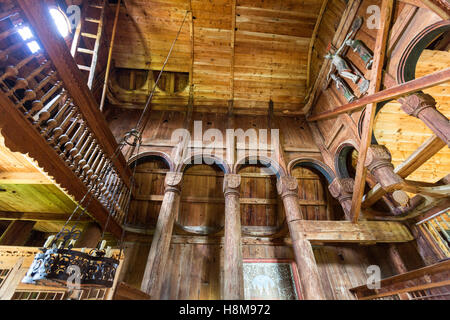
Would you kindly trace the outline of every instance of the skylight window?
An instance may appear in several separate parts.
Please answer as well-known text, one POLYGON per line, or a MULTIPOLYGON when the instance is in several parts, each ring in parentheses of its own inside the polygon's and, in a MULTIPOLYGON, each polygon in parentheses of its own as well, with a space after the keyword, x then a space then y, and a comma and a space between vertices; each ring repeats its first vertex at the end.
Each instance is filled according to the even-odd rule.
POLYGON ((34 36, 31 30, 28 26, 23 26, 19 25, 18 28, 18 32, 21 37, 24 41, 27 41, 27 45, 29 49, 33 54, 39 51, 40 49, 40 47, 36 40, 29 41, 27 40, 34 39, 34 36))
POLYGON ((28 40, 29 39, 33 38, 33 35, 29 27, 26 26, 19 29, 18 32, 24 41, 28 40))
POLYGON ((55 8, 50 8, 49 10, 55 24, 60 34, 63 38, 67 37, 70 29, 68 20, 64 14, 59 10, 55 8))

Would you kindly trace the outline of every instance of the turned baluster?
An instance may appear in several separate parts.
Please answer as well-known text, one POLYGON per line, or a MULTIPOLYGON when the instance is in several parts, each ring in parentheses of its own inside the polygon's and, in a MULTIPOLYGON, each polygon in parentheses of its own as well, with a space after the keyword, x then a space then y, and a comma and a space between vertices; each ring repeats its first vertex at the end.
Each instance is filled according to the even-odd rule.
MULTIPOLYGON (((64 104, 58 111, 54 117, 50 119, 45 122, 45 126, 46 127, 41 130, 41 134, 45 136, 48 136, 54 128, 56 128, 59 123, 60 123, 63 116, 72 105, 70 100, 67 100, 64 104)), ((58 105, 59 101, 55 104, 57 105, 52 106, 53 109, 58 105)))
POLYGON ((109 203, 107 203, 107 207, 108 209, 114 217, 115 209, 115 203, 118 192, 121 182, 121 180, 117 177, 116 181, 111 191, 111 196, 109 200, 109 203))
POLYGON ((93 173, 90 177, 91 181, 91 184, 96 183, 96 181, 99 176, 99 174, 102 168, 103 168, 103 164, 105 160, 106 159, 104 154, 102 152, 101 157, 101 158, 99 162, 96 166, 94 164, 93 168, 94 172, 93 173))
POLYGON ((64 131, 69 122, 76 113, 77 111, 75 107, 72 107, 69 112, 60 124, 49 133, 49 136, 47 140, 50 143, 55 143, 55 140, 64 133, 64 131))
MULTIPOLYGON (((9 77, 14 77, 18 76, 19 72, 20 69, 34 58, 38 58, 41 54, 42 53, 37 53, 26 57, 15 65, 13 65, 7 66, 4 74, 0 76, 0 81, 2 81, 9 77)), ((7 94, 10 95, 10 94, 11 93, 7 94)))
POLYGON ((115 174, 113 183, 111 185, 109 190, 109 194, 107 195, 107 199, 106 206, 107 206, 109 210, 111 210, 111 206, 114 200, 116 192, 117 187, 120 181, 120 180, 117 174, 115 174))
POLYGON ((18 28, 14 26, 13 27, 1 33, 0 34, 0 40, 3 40, 14 34, 18 32, 19 28, 18 28))
POLYGON ((89 133, 89 129, 85 128, 84 122, 79 128, 83 130, 81 136, 77 141, 75 145, 72 149, 69 150, 69 156, 67 160, 66 161, 67 165, 72 169, 75 167, 73 163, 74 163, 74 158, 79 152, 79 150, 83 143, 87 137, 89 133))
MULTIPOLYGON (((65 92, 60 93, 56 96, 42 108, 33 117, 35 126, 41 126, 43 122, 48 120, 50 118, 51 114, 56 107, 63 101, 65 96, 65 92)), ((42 105, 42 102, 38 100, 36 103, 41 103, 42 105)))
POLYGON ((110 159, 106 158, 106 161, 103 168, 100 173, 98 180, 98 193, 99 197, 102 193, 102 190, 106 183, 107 183, 109 176, 113 170, 113 167, 112 162, 110 159))
POLYGON ((0 51, 0 61, 2 62, 6 62, 8 59, 10 54, 15 51, 19 49, 26 44, 24 43, 26 42, 18 42, 5 49, 0 51))
MULTIPOLYGON (((56 79, 57 74, 55 71, 51 70, 37 85, 34 89, 37 92, 41 90, 46 85, 51 81, 56 79)), ((56 85, 57 83, 61 83, 61 81, 56 81, 55 84, 56 85)))
POLYGON ((107 158, 105 158, 105 162, 103 165, 103 166, 100 171, 99 176, 97 179, 97 184, 98 188, 97 193, 99 196, 101 192, 101 189, 104 185, 106 181, 107 175, 109 174, 112 165, 110 160, 107 158))
POLYGON ((99 149, 95 158, 93 162, 90 164, 88 169, 85 173, 85 178, 84 182, 87 183, 88 183, 91 177, 92 176, 97 165, 103 155, 102 151, 99 149))
POLYGON ((99 184, 98 193, 97 193, 99 198, 102 199, 104 198, 108 185, 112 179, 113 175, 112 165, 110 162, 105 173, 100 183, 99 184))
POLYGON ((55 83, 50 90, 47 91, 39 100, 44 102, 51 98, 56 92, 57 91, 61 88, 63 84, 62 81, 56 81, 55 83))
POLYGON ((77 125, 81 117, 80 114, 77 114, 75 118, 70 124, 66 131, 60 136, 58 137, 58 141, 54 148, 56 149, 54 150, 60 149, 62 145, 69 141, 69 137, 70 135, 77 125))
MULTIPOLYGON (((32 107, 26 114, 31 116, 36 112, 40 111, 43 107, 43 105, 42 101, 46 101, 47 100, 62 86, 62 82, 61 81, 57 81, 53 87, 48 91, 38 100, 33 101, 32 106, 32 107)), ((49 82, 55 78, 56 74, 52 71, 51 71, 49 76, 46 77, 32 90, 35 96, 30 99, 26 99, 29 100, 36 98, 36 92, 38 92, 49 82)), ((20 101, 19 103, 23 105, 24 101, 20 101)))
MULTIPOLYGON (((74 134, 71 137, 64 145, 63 152, 66 153, 70 151, 75 145, 75 141, 77 141, 78 136, 84 132, 84 126, 85 126, 83 122, 81 122, 74 134)), ((69 159, 66 160, 70 161, 69 159)), ((68 157, 70 154, 69 152, 69 154, 68 157)))
POLYGON ((87 137, 82 146, 79 150, 78 153, 73 156, 73 161, 70 166, 71 169, 76 169, 78 165, 79 162, 83 157, 84 152, 86 149, 90 144, 93 137, 91 133, 89 133, 88 137, 87 137))
POLYGON ((97 154, 97 153, 100 149, 98 143, 95 147, 94 151, 91 154, 87 160, 86 164, 81 168, 81 174, 82 172, 81 178, 87 180, 87 173, 91 167, 92 163, 94 160, 97 154))
POLYGON ((15 80, 15 84, 12 88, 11 87, 7 93, 8 96, 10 96, 14 94, 16 90, 24 89, 28 87, 28 82, 26 79, 22 78, 18 78, 15 80))
POLYGON ((109 178, 107 182, 103 188, 102 189, 103 201, 106 202, 110 197, 110 193, 111 187, 114 183, 116 181, 115 176, 115 171, 111 169, 111 173, 109 178))
POLYGON ((49 60, 45 60, 34 70, 26 77, 27 82, 28 81, 30 81, 44 70, 47 68, 49 68, 51 66, 51 62, 49 60))
POLYGON ((78 167, 75 171, 75 173, 80 174, 81 174, 82 170, 81 170, 84 165, 86 164, 89 157, 97 144, 96 141, 96 139, 93 139, 87 150, 82 157, 78 162, 78 167))
POLYGON ((121 185, 120 190, 119 189, 117 200, 115 205, 116 211, 117 212, 118 210, 119 214, 118 219, 122 215, 123 209, 122 205, 125 192, 126 192, 126 186, 122 181, 121 185))

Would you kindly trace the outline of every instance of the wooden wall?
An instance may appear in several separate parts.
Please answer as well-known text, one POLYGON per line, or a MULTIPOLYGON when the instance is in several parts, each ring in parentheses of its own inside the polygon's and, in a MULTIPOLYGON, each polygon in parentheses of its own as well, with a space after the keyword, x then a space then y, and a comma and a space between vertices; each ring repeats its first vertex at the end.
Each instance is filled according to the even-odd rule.
MULTIPOLYGON (((163 284, 161 299, 221 299, 221 284, 223 265, 223 246, 217 238, 184 237, 174 236, 170 248, 169 259, 163 284)), ((327 299, 338 300, 355 299, 347 289, 364 284, 368 276, 367 269, 368 265, 379 265, 382 279, 398 273, 387 255, 388 245, 361 246, 357 245, 327 245, 325 246, 313 246, 315 256, 327 299)), ((294 260, 292 248, 287 245, 264 242, 243 245, 243 259, 283 259, 294 260)), ((149 243, 134 243, 132 251, 125 251, 126 259, 128 252, 132 261, 122 275, 124 281, 138 289, 142 280, 145 264, 149 249, 149 243)), ((424 265, 411 242, 407 244, 396 245, 402 258, 408 270, 413 270, 424 265)), ((244 243, 249 238, 244 238, 244 243)))

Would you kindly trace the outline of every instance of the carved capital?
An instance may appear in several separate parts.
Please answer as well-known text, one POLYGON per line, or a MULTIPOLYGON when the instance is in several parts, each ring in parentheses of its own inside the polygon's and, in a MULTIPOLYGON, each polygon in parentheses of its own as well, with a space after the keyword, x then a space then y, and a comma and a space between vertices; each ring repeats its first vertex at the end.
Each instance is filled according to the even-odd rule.
POLYGON ((347 220, 351 220, 351 208, 352 198, 354 186, 354 178, 336 178, 330 183, 329 188, 330 193, 334 198, 338 200, 342 207, 344 211, 345 216, 347 220))
POLYGON ((365 165, 373 175, 377 169, 384 167, 391 167, 393 170, 393 166, 391 162, 391 155, 388 149, 383 145, 371 145, 368 149, 366 158, 365 165))
POLYGON ((329 190, 331 195, 339 201, 341 202, 352 198, 352 196, 354 185, 354 179, 352 178, 335 178, 330 184, 328 188, 329 190))
POLYGON ((293 195, 297 196, 298 194, 298 183, 296 178, 294 177, 289 176, 286 176, 279 178, 277 182, 277 189, 279 194, 282 198, 286 196, 293 195))
POLYGON ((428 108, 436 109, 436 101, 431 95, 419 92, 420 93, 415 93, 408 96, 404 98, 398 99, 401 103, 401 107, 403 111, 409 115, 416 117, 419 117, 419 114, 424 110, 428 108))
POLYGON ((239 195, 240 191, 241 176, 238 174, 225 174, 224 176, 223 187, 223 191, 225 195, 228 193, 234 193, 238 195, 239 195))
POLYGON ((165 182, 165 192, 166 192, 170 191, 180 193, 180 191, 182 180, 183 174, 180 172, 168 172, 166 173, 165 182))

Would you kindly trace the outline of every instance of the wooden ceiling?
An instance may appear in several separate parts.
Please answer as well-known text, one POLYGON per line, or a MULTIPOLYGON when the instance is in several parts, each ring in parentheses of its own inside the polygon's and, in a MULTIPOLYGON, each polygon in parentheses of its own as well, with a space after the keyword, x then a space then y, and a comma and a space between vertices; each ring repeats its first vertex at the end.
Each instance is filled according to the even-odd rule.
MULTIPOLYGON (((193 85, 194 110, 198 111, 227 112, 229 99, 234 101, 233 106, 235 113, 265 114, 270 100, 274 101, 274 112, 299 112, 304 104, 309 46, 322 3, 322 0, 216 0, 212 1, 198 0, 124 0, 125 7, 121 9, 113 56, 115 67, 122 68, 160 70, 167 54, 187 11, 187 17, 166 68, 167 71, 190 73, 190 80, 193 85)), ((177 95, 167 96, 160 92, 155 96, 154 107, 158 109, 184 110, 189 93, 189 89, 177 95)), ((108 20, 111 25, 115 8, 111 6, 108 20)))
MULTIPOLYGON (((395 167, 402 162, 420 146, 426 140, 433 135, 432 131, 420 120, 408 115, 400 109, 400 105, 396 100, 385 105, 377 115, 375 120, 374 131, 375 136, 379 144, 383 144, 387 146, 392 155, 392 161, 395 167)), ((430 159, 417 170, 408 177, 408 179, 429 182, 435 182, 447 175, 450 171, 450 149, 445 147, 430 159)), ((450 60, 450 52, 434 50, 424 50, 418 62, 416 69, 416 78, 447 68, 450 60)), ((437 103, 437 109, 446 116, 450 118, 450 102, 448 98, 450 94, 450 83, 446 83, 424 90, 424 92, 433 96, 437 103)))

